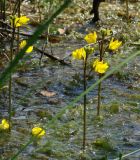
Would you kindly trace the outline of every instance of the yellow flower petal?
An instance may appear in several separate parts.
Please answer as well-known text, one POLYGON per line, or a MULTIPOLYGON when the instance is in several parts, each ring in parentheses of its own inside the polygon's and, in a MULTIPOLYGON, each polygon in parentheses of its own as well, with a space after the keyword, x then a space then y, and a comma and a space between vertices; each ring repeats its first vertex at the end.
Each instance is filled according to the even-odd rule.
POLYGON ((20 46, 19 44, 20 49, 24 48, 25 47, 27 43, 26 40, 22 40, 24 41, 21 41, 20 46))
POLYGON ((86 53, 84 48, 79 48, 81 49, 76 49, 76 50, 72 52, 72 57, 75 59, 82 60, 80 59, 85 59, 86 57, 86 53))
POLYGON ((27 23, 30 19, 25 16, 21 16, 19 19, 19 23, 25 25, 23 24, 27 24, 27 23))
POLYGON ((32 130, 32 135, 37 137, 40 138, 45 135, 45 130, 39 127, 34 127, 32 130))
MULTIPOLYGON (((25 47, 27 43, 26 40, 25 40, 21 41, 21 42, 19 46, 20 50, 21 49, 25 47)), ((31 53, 33 50, 33 46, 29 46, 27 50, 26 49, 26 53, 31 53)))
POLYGON ((112 38, 109 44, 109 49, 113 51, 117 50, 122 44, 122 42, 117 40, 114 41, 114 38, 112 38))
POLYGON ((100 60, 96 59, 93 64, 93 68, 96 66, 99 61, 100 60))
POLYGON ((97 39, 97 35, 95 31, 94 33, 90 33, 86 35, 84 39, 85 39, 88 44, 92 43, 96 43, 97 39))
POLYGON ((29 46, 27 50, 26 49, 26 53, 31 53, 33 50, 33 46, 29 46))
POLYGON ((10 126, 7 120, 5 119, 3 119, 1 125, 0 123, 0 128, 1 130, 5 130, 9 129, 10 126))
POLYGON ((11 26, 17 28, 15 27, 19 27, 27 24, 30 19, 25 16, 18 17, 16 16, 11 16, 10 19, 11 26))
POLYGON ((107 63, 103 63, 103 61, 99 61, 98 59, 96 60, 95 60, 93 64, 93 68, 96 70, 94 71, 102 74, 106 72, 108 68, 109 67, 107 63))

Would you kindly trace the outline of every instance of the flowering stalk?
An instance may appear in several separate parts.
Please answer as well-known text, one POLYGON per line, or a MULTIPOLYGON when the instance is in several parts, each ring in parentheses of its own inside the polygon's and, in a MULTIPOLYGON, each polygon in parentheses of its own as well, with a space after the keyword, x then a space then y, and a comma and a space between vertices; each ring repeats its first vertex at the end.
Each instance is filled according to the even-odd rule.
MULTIPOLYGON (((83 60, 83 88, 85 92, 87 87, 87 82, 86 75, 87 65, 88 55, 92 53, 94 49, 95 48, 92 48, 89 46, 75 50, 72 54, 72 55, 74 59, 83 60)), ((86 95, 84 95, 84 99, 83 99, 84 101, 83 106, 84 104, 83 108, 84 106, 83 111, 83 151, 85 150, 86 142, 86 103, 87 99, 86 95)))
MULTIPOLYGON (((83 118, 83 150, 85 150, 86 142, 86 107, 87 97, 88 96, 84 95, 84 111, 83 115, 84 113, 83 118)), ((87 85, 86 73, 87 65, 87 55, 84 61, 84 69, 83 67, 84 72, 83 76, 84 80, 83 85, 84 83, 84 91, 86 91, 87 85)))
POLYGON ((129 4, 128 0, 126 0, 126 11, 127 23, 129 23, 129 4))
MULTIPOLYGON (((13 52, 14 54, 13 49, 14 45, 15 33, 16 28, 21 26, 27 23, 29 20, 26 16, 17 17, 15 16, 11 16, 10 19, 12 31, 11 43, 10 48, 10 63, 12 62, 13 58, 13 52)), ((8 107, 9 119, 9 126, 10 124, 9 130, 10 132, 11 127, 11 123, 12 107, 12 75, 10 72, 9 83, 9 103, 8 107)), ((28 54, 29 52, 30 51, 34 48, 31 46, 27 49, 28 54)))
POLYGON ((39 22, 40 24, 42 20, 41 13, 41 5, 40 1, 41 0, 37 1, 37 5, 39 14, 39 22))
MULTIPOLYGON (((17 30, 18 31, 17 36, 17 54, 19 51, 19 37, 20 27, 18 27, 17 30)), ((18 5, 18 17, 22 16, 21 15, 20 10, 21 0, 19 0, 18 5)))
POLYGON ((5 21, 6 17, 6 0, 3 0, 3 21, 5 21))
MULTIPOLYGON (((98 98, 97 111, 97 116, 101 115, 100 114, 100 110, 101 106, 100 108, 101 104, 101 87, 102 83, 100 82, 98 86, 98 98)), ((103 61, 103 53, 104 55, 103 50, 104 40, 104 36, 102 36, 102 41, 100 42, 99 43, 100 57, 100 62, 103 61)), ((103 74, 99 73, 99 79, 103 76, 101 75, 103 74)))
MULTIPOLYGON (((9 128, 9 132, 11 129, 11 122, 12 108, 12 76, 10 72, 9 85, 9 102, 8 109, 9 119, 9 123, 10 127, 9 128)), ((13 23, 12 28, 12 35, 10 49, 10 62, 12 62, 13 58, 13 50, 14 42, 15 34, 15 30, 14 23, 15 19, 12 19, 13 22, 12 25, 13 23)))

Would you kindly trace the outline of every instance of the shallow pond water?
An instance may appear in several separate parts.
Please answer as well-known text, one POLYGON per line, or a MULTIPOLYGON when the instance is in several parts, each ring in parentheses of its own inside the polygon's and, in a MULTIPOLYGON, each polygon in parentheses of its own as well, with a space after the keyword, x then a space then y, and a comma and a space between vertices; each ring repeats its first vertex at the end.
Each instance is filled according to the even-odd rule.
MULTIPOLYGON (((58 120, 56 124, 52 125, 47 128, 47 124, 55 115, 57 113, 68 104, 83 91, 82 70, 82 63, 75 61, 69 56, 71 51, 84 44, 84 41, 67 38, 58 43, 52 46, 53 55, 61 58, 66 57, 66 62, 70 63, 70 65, 63 65, 58 62, 51 61, 51 60, 44 56, 42 61, 43 61, 41 66, 39 66, 39 61, 40 55, 34 51, 30 58, 24 64, 20 66, 18 72, 13 75, 13 92, 12 90, 13 100, 12 127, 11 134, 7 133, 1 133, 0 140, 0 159, 9 159, 31 138, 31 130, 35 125, 46 126, 46 134, 44 138, 39 141, 31 143, 19 156, 17 159, 22 160, 84 160, 104 160, 107 156, 109 160, 112 160, 118 157, 119 153, 125 154, 136 150, 140 148, 140 63, 139 65, 140 57, 138 56, 121 70, 115 73, 104 81, 102 84, 102 102, 101 117, 96 117, 97 95, 97 88, 88 94, 87 113, 87 133, 86 152, 82 153, 82 133, 83 127, 82 123, 83 109, 82 100, 74 105, 72 109, 66 111, 58 120)), ((8 117, 8 93, 6 88, 0 95, 0 118, 4 117, 8 117)), ((118 56, 114 56, 112 64, 116 64, 128 56, 127 52, 118 56)), ((98 79, 97 75, 92 73, 88 81, 88 86, 91 86, 98 79)), ((136 153, 125 159, 129 160, 140 160, 140 153, 136 153)), ((85 26, 76 30, 80 33, 79 34, 87 32, 87 26, 85 26)), ((133 48, 131 50, 137 50, 140 48, 133 48)), ((48 48, 47 51, 51 52, 48 48)))
MULTIPOLYGON (((61 159, 67 160, 65 159, 101 159, 106 156, 110 159, 117 158, 119 153, 128 153, 140 148, 140 101, 139 78, 140 78, 138 61, 140 60, 138 56, 129 66, 124 68, 125 72, 121 71, 113 75, 103 82, 102 87, 102 110, 100 119, 96 115, 97 93, 97 88, 88 94, 87 127, 87 147, 86 152, 84 155, 81 150, 82 144, 82 100, 74 106, 72 110, 67 110, 58 121, 57 124, 47 129, 46 135, 43 139, 28 146, 19 156, 18 160, 37 159, 41 160, 46 159, 54 160, 61 159)), ((40 68, 37 63, 34 68, 28 63, 29 67, 27 71, 19 71, 13 75, 13 108, 14 108, 12 120, 12 130, 10 135, 4 134, 0 137, 1 153, 1 160, 13 156, 23 144, 29 140, 31 133, 31 128, 35 125, 40 125, 44 126, 48 121, 52 119, 59 110, 65 106, 83 91, 82 82, 82 63, 72 60, 71 66, 62 65, 57 62, 52 62, 44 56, 43 62, 40 68)), ((7 117, 7 95, 5 90, 5 93, 1 94, 1 117, 7 117)), ((58 56, 64 55, 67 50, 67 42, 64 47, 66 49, 60 49, 55 47, 53 52, 58 56)), ((97 80, 97 76, 91 75, 88 85, 89 86, 97 80)), ((138 160, 140 156, 138 153, 126 158, 132 160, 138 160)), ((33 59, 34 63, 38 62, 37 53, 33 59)), ((76 45, 72 42, 68 44, 76 45)), ((69 49, 73 49, 72 45, 69 49)))

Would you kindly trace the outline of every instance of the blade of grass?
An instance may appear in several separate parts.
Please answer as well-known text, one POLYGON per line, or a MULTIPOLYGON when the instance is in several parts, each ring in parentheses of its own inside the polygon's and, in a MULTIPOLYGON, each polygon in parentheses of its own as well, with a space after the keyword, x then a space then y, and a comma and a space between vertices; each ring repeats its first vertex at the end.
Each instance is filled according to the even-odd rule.
POLYGON ((35 137, 31 137, 29 141, 21 148, 23 149, 21 149, 11 158, 8 160, 15 160, 20 153, 25 149, 33 142, 34 138, 35 137))
MULTIPOLYGON (((140 51, 138 51, 134 53, 132 55, 132 52, 128 58, 127 58, 121 63, 120 64, 113 68, 109 71, 101 78, 95 83, 92 85, 85 91, 78 96, 70 103, 65 107, 62 107, 62 108, 50 122, 48 122, 44 128, 48 128, 54 125, 55 123, 56 121, 57 123, 58 118, 59 118, 64 114, 66 110, 73 108, 74 104, 78 102, 83 96, 87 94, 91 91, 100 83, 116 71, 120 69, 122 67, 127 63, 133 59, 137 56, 140 55, 140 51)), ((34 141, 30 139, 13 157, 9 160, 15 160, 18 156, 29 144, 33 142, 34 141)))
POLYGON ((14 59, 5 70, 0 76, 0 88, 2 87, 9 77, 10 75, 14 70, 19 62, 23 57, 25 53, 25 52, 28 48, 30 46, 34 44, 37 40, 40 34, 41 35, 49 25, 54 19, 55 18, 70 4, 72 0, 65 0, 63 4, 64 5, 61 5, 51 17, 44 23, 39 26, 31 38, 28 39, 27 44, 23 49, 24 50, 22 50, 18 53, 14 59))
MULTIPOLYGON (((136 150, 127 154, 123 155, 122 158, 124 158, 134 154, 140 152, 140 149, 139 149, 137 150, 136 150)), ((119 160, 119 158, 114 158, 116 159, 112 159, 115 160, 119 160)))

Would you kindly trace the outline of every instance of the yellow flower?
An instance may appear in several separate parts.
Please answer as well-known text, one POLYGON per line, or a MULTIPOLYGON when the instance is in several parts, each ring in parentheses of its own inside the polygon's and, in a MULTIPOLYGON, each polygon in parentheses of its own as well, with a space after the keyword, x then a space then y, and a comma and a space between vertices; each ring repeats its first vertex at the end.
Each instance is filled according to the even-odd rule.
POLYGON ((79 60, 84 59, 85 61, 86 56, 86 52, 84 48, 79 48, 81 49, 76 49, 76 50, 72 52, 72 56, 74 59, 78 59, 79 60))
POLYGON ((97 59, 96 59, 93 64, 93 68, 98 64, 99 60, 97 59))
POLYGON ((118 49, 122 44, 122 42, 117 40, 114 41, 114 38, 112 38, 109 44, 109 49, 113 51, 118 49))
POLYGON ((21 26, 27 24, 30 19, 25 16, 21 16, 19 19, 19 22, 18 22, 21 26))
POLYGON ((17 27, 23 26, 23 25, 27 24, 30 19, 25 16, 18 17, 16 16, 11 16, 10 19, 11 26, 16 28, 17 27), (13 23, 14 23, 14 24, 13 25, 13 23))
POLYGON ((5 119, 3 119, 0 125, 0 130, 5 130, 9 129, 10 126, 7 120, 5 119))
POLYGON ((95 31, 94 33, 90 33, 86 35, 84 39, 85 39, 88 44, 92 43, 96 43, 97 39, 97 35, 95 31))
MULTIPOLYGON (((26 40, 25 40, 21 41, 21 42, 19 46, 20 50, 21 49, 25 47, 27 43, 26 40)), ((26 49, 26 53, 31 53, 33 50, 33 46, 29 46, 27 50, 26 49)))
POLYGON ((98 61, 100 60, 96 59, 93 64, 93 68, 95 68, 95 72, 101 73, 101 74, 106 72, 106 71, 108 68, 109 67, 107 63, 103 63, 103 61, 98 61))
POLYGON ((37 137, 40 138, 45 135, 46 131, 45 133, 45 130, 39 127, 36 127, 32 128, 32 135, 37 137))
POLYGON ((25 47, 27 43, 26 40, 22 40, 24 41, 21 41, 19 48, 20 46, 20 50, 21 49, 25 47))

